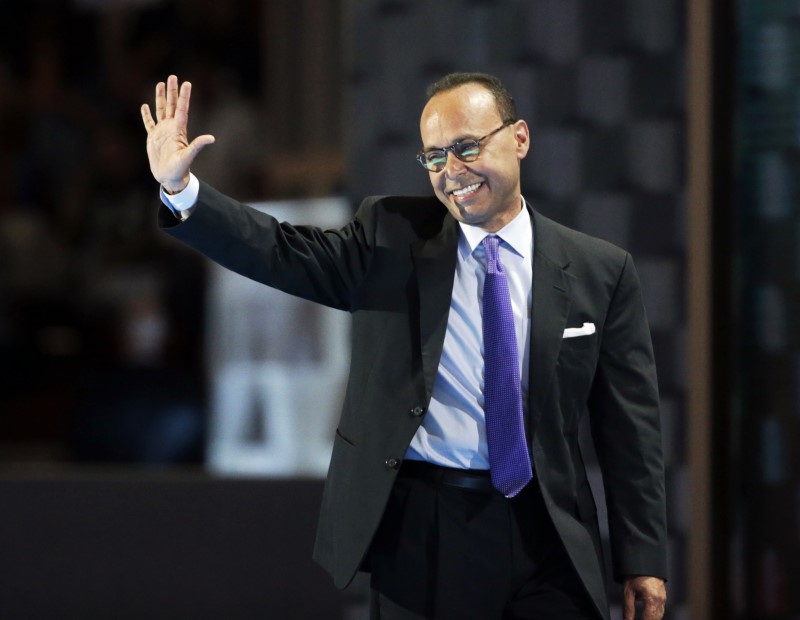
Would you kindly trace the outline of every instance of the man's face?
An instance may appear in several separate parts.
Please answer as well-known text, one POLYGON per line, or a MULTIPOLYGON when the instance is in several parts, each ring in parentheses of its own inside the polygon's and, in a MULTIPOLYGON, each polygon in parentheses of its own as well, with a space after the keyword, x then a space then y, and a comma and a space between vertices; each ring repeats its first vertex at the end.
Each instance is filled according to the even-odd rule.
MULTIPOLYGON (((526 156, 529 146, 529 132, 525 121, 517 121, 482 142, 479 158, 472 162, 462 162, 449 152, 446 166, 441 172, 428 172, 436 196, 458 221, 492 232, 498 231, 519 213, 521 206, 520 183, 520 161, 526 156)), ((421 114, 420 129, 424 150, 446 147, 459 140, 480 138, 501 126, 503 122, 492 94, 479 84, 467 84, 439 93, 429 100, 421 114)))

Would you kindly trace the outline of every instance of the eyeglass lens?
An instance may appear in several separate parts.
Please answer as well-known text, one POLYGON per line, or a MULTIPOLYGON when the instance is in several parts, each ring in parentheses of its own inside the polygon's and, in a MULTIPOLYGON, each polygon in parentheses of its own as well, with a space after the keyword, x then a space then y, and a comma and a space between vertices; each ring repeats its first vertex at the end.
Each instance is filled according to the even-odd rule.
MULTIPOLYGON (((480 155, 480 144, 474 140, 466 140, 453 145, 448 150, 452 150, 455 156, 462 161, 470 162, 475 160, 480 155)), ((443 168, 446 164, 447 158, 447 151, 443 149, 432 150, 422 154, 424 164, 427 168, 435 170, 443 168)))

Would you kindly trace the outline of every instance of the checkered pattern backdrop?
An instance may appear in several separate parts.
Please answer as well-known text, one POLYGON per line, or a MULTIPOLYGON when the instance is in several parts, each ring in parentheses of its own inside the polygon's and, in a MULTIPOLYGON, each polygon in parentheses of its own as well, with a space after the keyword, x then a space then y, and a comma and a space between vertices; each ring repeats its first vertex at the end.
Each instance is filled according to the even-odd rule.
MULTIPOLYGON (((350 130, 348 192, 355 201, 368 194, 430 194, 428 178, 413 159, 420 146, 418 127, 426 86, 448 72, 478 70, 497 74, 514 93, 520 115, 532 126, 532 150, 523 166, 523 193, 542 213, 576 229, 607 239, 631 251, 641 278, 657 357, 662 404, 670 524, 671 564, 669 619, 686 618, 684 549, 687 526, 687 483, 684 433, 686 380, 684 359, 685 185, 685 41, 684 8, 682 0, 449 0, 425 3, 408 0, 348 0, 346 12, 352 42, 348 54, 349 86, 346 105, 350 130)), ((612 600, 618 605, 620 591, 612 587, 612 600)), ((593 464, 595 489, 600 474, 593 464)))

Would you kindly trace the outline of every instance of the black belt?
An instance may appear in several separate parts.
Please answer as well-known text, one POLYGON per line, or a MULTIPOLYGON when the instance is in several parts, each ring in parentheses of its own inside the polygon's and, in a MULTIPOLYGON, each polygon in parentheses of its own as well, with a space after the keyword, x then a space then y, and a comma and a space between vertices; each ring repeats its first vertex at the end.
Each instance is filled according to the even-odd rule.
POLYGON ((499 493, 492 484, 489 470, 472 470, 443 467, 422 461, 410 460, 405 460, 400 469, 399 476, 423 480, 438 485, 448 486, 486 493, 499 493))

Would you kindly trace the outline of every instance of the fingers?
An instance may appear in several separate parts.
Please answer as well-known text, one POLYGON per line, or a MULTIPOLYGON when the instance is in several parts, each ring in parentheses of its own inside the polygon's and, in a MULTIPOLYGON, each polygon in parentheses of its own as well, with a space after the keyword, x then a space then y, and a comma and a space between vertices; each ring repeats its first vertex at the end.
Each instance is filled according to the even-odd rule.
POLYGON ((140 109, 143 122, 146 130, 148 134, 152 131, 156 124, 152 117, 150 109, 148 104, 143 104, 140 109))
POLYGON ((188 125, 188 115, 191 96, 191 83, 187 81, 181 85, 179 96, 178 95, 175 111, 175 118, 178 123, 182 125, 188 125))
POLYGON ((174 75, 169 75, 166 86, 166 118, 172 118, 174 117, 178 99, 178 78, 174 75))
POLYGON ((165 82, 160 82, 156 84, 155 99, 156 117, 158 121, 164 120, 166 116, 165 82))
MULTIPOLYGON (((158 122, 175 117, 179 124, 184 126, 188 125, 188 114, 191 95, 191 82, 184 82, 178 90, 178 77, 170 74, 166 83, 162 82, 157 83, 155 93, 155 104, 156 118, 158 122)), ((148 105, 144 104, 141 109, 142 118, 148 133, 155 127, 156 123, 152 116, 148 105)))

